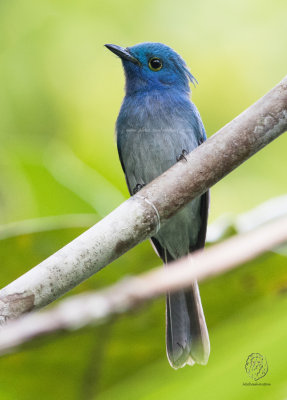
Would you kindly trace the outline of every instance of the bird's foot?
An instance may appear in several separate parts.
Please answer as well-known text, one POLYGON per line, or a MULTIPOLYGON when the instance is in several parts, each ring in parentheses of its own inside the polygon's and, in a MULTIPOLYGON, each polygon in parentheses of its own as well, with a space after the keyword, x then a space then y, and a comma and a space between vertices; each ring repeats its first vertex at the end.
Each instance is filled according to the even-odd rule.
POLYGON ((134 188, 132 192, 134 196, 140 189, 141 189, 146 185, 144 184, 137 184, 134 188))
POLYGON ((188 153, 185 149, 183 149, 181 154, 176 158, 177 162, 183 160, 187 161, 186 157, 188 153))

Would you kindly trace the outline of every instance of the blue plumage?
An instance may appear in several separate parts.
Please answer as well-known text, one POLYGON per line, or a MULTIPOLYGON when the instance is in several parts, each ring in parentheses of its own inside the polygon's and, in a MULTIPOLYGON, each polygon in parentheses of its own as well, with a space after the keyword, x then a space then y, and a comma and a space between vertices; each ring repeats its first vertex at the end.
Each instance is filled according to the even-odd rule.
MULTIPOLYGON (((141 187, 154 179, 176 163, 182 153, 189 153, 206 139, 205 131, 199 114, 195 106, 190 100, 190 82, 196 82, 183 60, 174 50, 160 43, 142 43, 126 49, 113 45, 105 45, 122 59, 126 79, 126 94, 116 124, 118 151, 130 193, 134 193, 141 187)), ((195 363, 206 364, 209 356, 209 339, 197 284, 195 282, 190 290, 167 295, 166 319, 167 323, 167 354, 171 365, 176 368, 195 363)), ((151 240, 157 252, 165 263, 183 256, 194 250, 204 246, 206 231, 208 208, 208 192, 206 194, 194 200, 167 222, 151 240)))

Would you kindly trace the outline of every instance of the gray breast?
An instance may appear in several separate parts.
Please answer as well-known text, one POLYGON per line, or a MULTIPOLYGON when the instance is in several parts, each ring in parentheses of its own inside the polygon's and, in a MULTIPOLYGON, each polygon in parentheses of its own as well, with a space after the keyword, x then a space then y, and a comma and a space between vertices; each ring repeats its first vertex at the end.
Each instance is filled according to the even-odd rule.
POLYGON ((137 127, 135 126, 120 133, 125 137, 121 141, 121 156, 124 164, 127 181, 131 190, 138 184, 147 184, 176 163, 177 157, 181 154, 183 149, 189 152, 193 150, 198 145, 191 128, 183 125, 181 121, 171 124, 163 124, 167 121, 152 123, 147 119, 144 126, 137 127))
MULTIPOLYGON (((118 128, 118 144, 122 161, 125 171, 126 177, 130 192, 139 184, 143 185, 148 183, 153 180, 177 162, 177 158, 185 149, 188 153, 198 146, 198 138, 199 132, 195 132, 194 127, 189 120, 182 118, 178 112, 172 113, 169 109, 168 113, 160 108, 158 110, 154 109, 153 112, 139 114, 128 113, 118 128)), ((195 199, 176 215, 172 218, 161 228, 156 237, 162 247, 166 248, 173 258, 178 258, 183 255, 188 253, 191 245, 196 242, 201 223, 200 216, 200 199, 195 199)))

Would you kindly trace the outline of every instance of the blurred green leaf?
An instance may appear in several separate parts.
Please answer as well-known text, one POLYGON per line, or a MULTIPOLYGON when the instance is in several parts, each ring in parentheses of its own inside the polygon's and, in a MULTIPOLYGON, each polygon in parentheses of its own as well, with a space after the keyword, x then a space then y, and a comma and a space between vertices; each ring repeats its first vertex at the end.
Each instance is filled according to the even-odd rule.
POLYGON ((78 158, 73 153, 68 147, 61 143, 57 142, 48 150, 45 159, 45 163, 49 171, 58 182, 72 191, 79 197, 94 208, 97 214, 102 217, 109 213, 117 206, 122 203, 125 199, 121 192, 111 183, 94 169, 93 169, 84 163, 78 158))

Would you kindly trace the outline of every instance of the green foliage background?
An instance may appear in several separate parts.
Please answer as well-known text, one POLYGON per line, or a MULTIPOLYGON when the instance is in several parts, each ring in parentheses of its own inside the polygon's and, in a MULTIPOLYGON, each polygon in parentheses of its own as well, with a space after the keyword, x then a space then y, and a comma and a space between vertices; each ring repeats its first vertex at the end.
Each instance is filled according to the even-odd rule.
MULTIPOLYGON (((215 132, 273 87, 286 74, 287 46, 286 1, 269 2, 265 0, 176 1, 166 0, 124 1, 2 0, 0 6, 0 222, 1 287, 51 254, 109 212, 128 196, 114 141, 114 125, 123 95, 124 78, 119 61, 103 47, 104 42, 130 46, 141 41, 159 41, 170 45, 183 56, 199 83, 192 96, 200 111, 209 136, 215 132)), ((286 358, 287 307, 286 290, 287 282, 286 257, 270 253, 238 270, 200 285, 211 341, 211 357, 207 367, 195 366, 174 372, 167 364, 164 341, 164 300, 159 300, 154 303, 105 325, 42 341, 17 353, 0 359, 0 398, 6 400, 55 399, 218 399, 283 399, 287 397, 286 358), (251 382, 244 369, 247 356, 255 351, 266 355, 270 371, 261 381, 272 385, 259 387, 243 386, 243 382, 251 382)), ((211 221, 222 214, 243 212, 270 198, 286 192, 286 153, 287 139, 284 135, 212 188, 211 221)), ((140 273, 160 263, 149 244, 143 243, 71 292, 101 288, 129 274, 140 273)))

